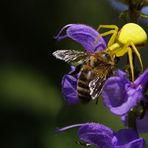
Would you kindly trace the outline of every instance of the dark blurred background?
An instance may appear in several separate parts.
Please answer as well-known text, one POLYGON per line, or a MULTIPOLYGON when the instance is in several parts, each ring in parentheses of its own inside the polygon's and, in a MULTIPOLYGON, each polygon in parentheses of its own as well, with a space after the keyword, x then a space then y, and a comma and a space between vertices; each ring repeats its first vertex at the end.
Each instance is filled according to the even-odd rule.
MULTIPOLYGON (((88 105, 83 105, 69 106, 65 103, 60 91, 61 81, 62 76, 69 71, 69 66, 63 62, 55 59, 51 54, 54 51, 58 49, 84 49, 80 45, 68 39, 58 42, 53 38, 64 25, 71 23, 83 23, 97 28, 99 24, 115 24, 120 26, 125 23, 118 18, 119 12, 111 6, 111 4, 106 0, 65 0, 61 1, 57 0, 1 0, 0 17, 0 129, 0 148, 71 148, 82 147, 75 143, 78 139, 76 135, 76 130, 72 130, 68 132, 57 135, 55 132, 56 127, 62 127, 71 124, 89 122, 100 122, 112 128, 116 131, 123 127, 118 117, 112 115, 107 108, 103 107, 101 100, 98 105, 91 103, 88 105)), ((148 51, 144 47, 141 53, 145 67, 148 66, 146 60, 148 51)), ((147 27, 147 24, 141 23, 141 25, 147 27)))

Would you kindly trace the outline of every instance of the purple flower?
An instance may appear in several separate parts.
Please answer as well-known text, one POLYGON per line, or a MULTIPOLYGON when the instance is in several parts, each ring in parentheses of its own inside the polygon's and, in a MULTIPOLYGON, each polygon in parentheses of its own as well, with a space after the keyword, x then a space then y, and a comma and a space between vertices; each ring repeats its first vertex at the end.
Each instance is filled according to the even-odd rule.
POLYGON ((137 130, 139 133, 143 133, 148 132, 148 110, 145 114, 144 118, 142 119, 137 119, 136 122, 137 130))
POLYGON ((69 24, 63 27, 55 38, 55 39, 60 40, 61 40, 68 37, 69 38, 81 44, 87 51, 87 52, 92 53, 93 53, 99 50, 103 50, 106 49, 106 44, 103 38, 100 38, 97 42, 96 40, 99 35, 99 34, 96 30, 89 26, 82 24, 69 24))
POLYGON ((100 148, 145 148, 145 143, 143 138, 139 138, 137 134, 138 133, 131 129, 124 129, 120 130, 117 132, 111 131, 113 130, 104 125, 97 123, 87 123, 83 124, 78 124, 65 127, 66 128, 57 129, 58 132, 61 132, 75 127, 79 127, 78 131, 78 135, 81 141, 85 142, 86 144, 86 146, 91 146, 95 145, 100 148))
POLYGON ((103 89, 101 96, 103 97, 104 104, 109 108, 111 112, 117 115, 124 115, 129 112, 132 108, 136 106, 139 101, 143 98, 142 95, 143 88, 146 83, 148 80, 148 68, 144 73, 139 76, 133 83, 127 79, 126 74, 125 72, 118 70, 117 72, 117 76, 110 77, 105 83, 103 89))
MULTIPOLYGON (((66 102, 69 104, 75 104, 79 103, 79 101, 77 93, 77 83, 78 75, 73 76, 69 74, 67 74, 63 76, 62 81, 62 93, 64 97, 66 102)), ((75 68, 74 67, 70 68, 72 69, 70 73, 73 71, 74 71, 75 68)))
MULTIPOLYGON (((69 38, 79 43, 84 47, 87 52, 91 54, 97 51, 100 51, 106 49, 106 44, 103 38, 102 37, 98 40, 96 42, 96 40, 99 35, 99 34, 96 30, 89 26, 81 24, 70 24, 65 26, 64 26, 55 38, 58 40, 61 40, 65 38, 69 38)), ((62 92, 64 97, 68 104, 75 104, 79 102, 77 91, 77 81, 78 77, 77 75, 75 76, 70 75, 71 71, 69 74, 64 75, 63 79, 62 80, 62 92)))
MULTIPOLYGON (((136 121, 136 128, 139 134, 140 133, 144 133, 148 132, 148 112, 147 110, 143 118, 142 119, 138 119, 137 117, 136 121)), ((128 124, 128 115, 127 114, 123 116, 122 115, 121 119, 125 126, 129 125, 128 124)))

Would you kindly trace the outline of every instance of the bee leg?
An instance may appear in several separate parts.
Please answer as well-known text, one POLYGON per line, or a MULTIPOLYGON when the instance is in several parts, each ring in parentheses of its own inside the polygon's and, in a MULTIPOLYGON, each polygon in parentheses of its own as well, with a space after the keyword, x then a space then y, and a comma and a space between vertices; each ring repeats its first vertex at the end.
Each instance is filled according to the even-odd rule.
POLYGON ((143 65, 141 57, 139 53, 139 52, 135 46, 133 42, 130 42, 130 44, 133 50, 137 56, 139 60, 141 68, 141 72, 143 72, 143 65))

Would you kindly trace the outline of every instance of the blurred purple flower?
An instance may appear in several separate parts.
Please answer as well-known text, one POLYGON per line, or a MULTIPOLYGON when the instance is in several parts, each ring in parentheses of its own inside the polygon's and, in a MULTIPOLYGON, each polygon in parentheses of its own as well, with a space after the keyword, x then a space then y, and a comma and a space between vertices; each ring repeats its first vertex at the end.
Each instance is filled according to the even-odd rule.
POLYGON ((122 1, 116 0, 108 0, 111 4, 113 8, 114 8, 119 11, 123 11, 128 9, 128 6, 124 3, 120 2, 122 1))
MULTIPOLYGON (((137 118, 136 120, 136 124, 137 132, 140 133, 144 133, 148 132, 148 112, 147 110, 144 116, 144 118, 140 119, 137 118)), ((128 126, 128 115, 126 114, 127 115, 123 115, 121 118, 121 119, 125 126, 128 126)))
POLYGON ((58 132, 61 132, 75 127, 79 127, 78 131, 78 135, 81 141, 85 142, 86 144, 86 146, 91 146, 95 145, 100 148, 145 148, 145 143, 143 138, 139 138, 136 131, 135 131, 131 129, 124 129, 120 130, 117 132, 111 131, 113 130, 104 125, 97 123, 86 123, 84 124, 78 124, 65 127, 66 128, 57 129, 58 132))
MULTIPOLYGON (((100 51, 106 49, 106 44, 103 38, 101 37, 97 42, 96 40, 99 35, 99 34, 96 30, 89 26, 81 24, 69 24, 63 27, 55 38, 55 39, 60 40, 64 39, 65 38, 69 38, 79 43, 84 47, 87 52, 91 54, 97 51, 100 51)), ((75 104, 79 102, 78 96, 77 93, 77 80, 78 76, 76 75, 77 76, 70 75, 71 71, 69 74, 64 75, 63 79, 62 80, 62 92, 64 97, 68 104, 75 104)))
POLYGON ((128 112, 134 107, 136 106, 138 102, 142 99, 142 94, 143 88, 145 84, 148 80, 148 68, 144 73, 139 76, 133 83, 127 79, 126 74, 126 73, 120 70, 117 71, 117 76, 109 77, 111 78, 107 79, 104 85, 103 90, 101 95, 103 98, 104 104, 109 108, 111 112, 117 115, 124 115, 128 112))
POLYGON ((136 122, 137 131, 140 133, 143 133, 148 132, 148 110, 145 114, 143 119, 137 119, 136 122))

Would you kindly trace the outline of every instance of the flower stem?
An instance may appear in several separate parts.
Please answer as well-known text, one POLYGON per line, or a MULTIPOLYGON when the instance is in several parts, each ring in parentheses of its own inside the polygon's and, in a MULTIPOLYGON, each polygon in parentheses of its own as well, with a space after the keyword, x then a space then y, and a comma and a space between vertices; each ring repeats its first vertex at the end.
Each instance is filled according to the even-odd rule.
MULTIPOLYGON (((128 9, 129 15, 129 22, 136 23, 137 23, 138 18, 139 16, 137 12, 137 8, 135 2, 134 4, 133 0, 129 0, 129 5, 128 9)), ((131 128, 137 131, 136 122, 136 115, 134 111, 135 110, 133 110, 129 112, 128 115, 128 128, 131 128)), ((132 53, 133 57, 133 67, 135 67, 135 53, 134 52, 132 53)), ((130 79, 131 77, 131 72, 130 74, 130 79)), ((134 74, 135 76, 135 72, 134 70, 134 74)), ((127 61, 128 63, 130 62, 128 61, 127 61)))
POLYGON ((136 115, 134 111, 133 110, 129 112, 128 115, 128 128, 131 128, 135 130, 136 131, 137 131, 136 122, 136 115))

